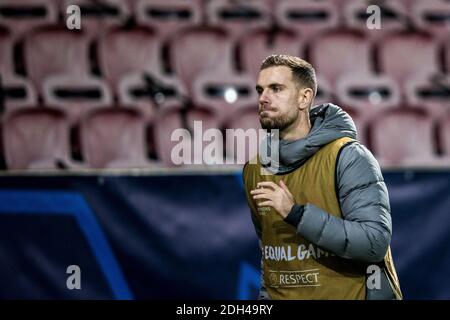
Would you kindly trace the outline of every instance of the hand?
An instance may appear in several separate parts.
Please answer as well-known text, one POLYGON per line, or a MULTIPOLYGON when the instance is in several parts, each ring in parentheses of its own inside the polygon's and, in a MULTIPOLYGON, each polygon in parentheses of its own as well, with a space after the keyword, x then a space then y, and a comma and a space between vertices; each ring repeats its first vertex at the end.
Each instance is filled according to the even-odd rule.
POLYGON ((251 190, 250 192, 253 196, 254 200, 262 199, 267 200, 258 203, 258 207, 267 206, 274 208, 277 213, 284 219, 288 215, 295 203, 294 198, 285 184, 281 179, 278 186, 275 182, 261 182, 257 184, 257 189, 251 190))

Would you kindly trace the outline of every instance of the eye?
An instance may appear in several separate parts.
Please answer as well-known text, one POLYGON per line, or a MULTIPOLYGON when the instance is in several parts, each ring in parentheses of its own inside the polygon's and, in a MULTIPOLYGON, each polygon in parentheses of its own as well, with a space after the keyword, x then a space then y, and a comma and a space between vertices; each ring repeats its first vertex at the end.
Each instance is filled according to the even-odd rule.
POLYGON ((258 95, 261 95, 263 90, 261 88, 257 88, 256 90, 258 95))
POLYGON ((276 93, 281 91, 281 87, 279 86, 274 86, 273 89, 274 92, 276 93))

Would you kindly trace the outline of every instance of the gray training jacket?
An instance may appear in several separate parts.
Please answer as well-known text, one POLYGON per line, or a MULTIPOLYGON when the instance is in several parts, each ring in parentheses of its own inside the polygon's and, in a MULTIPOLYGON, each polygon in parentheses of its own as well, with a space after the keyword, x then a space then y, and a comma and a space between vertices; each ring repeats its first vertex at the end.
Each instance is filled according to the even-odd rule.
MULTIPOLYGON (((378 163, 370 151, 357 141, 343 147, 337 160, 337 188, 343 219, 338 218, 311 204, 306 204, 303 211, 303 215, 297 227, 297 232, 310 241, 323 248, 341 257, 368 263, 375 263, 381 261, 386 254, 391 240, 392 227, 388 192, 378 163)), ((312 127, 309 134, 305 138, 295 141, 280 141, 280 165, 279 172, 290 171, 303 164, 323 146, 336 139, 343 137, 348 137, 356 139, 356 128, 353 121, 349 115, 339 107, 333 104, 325 104, 312 108, 310 114, 312 127)), ((381 289, 367 290, 366 299, 395 299, 394 292, 384 270, 381 271, 381 289)), ((260 299, 268 299, 261 267, 261 280, 260 299)), ((253 220, 258 237, 261 232, 260 227, 253 220)))

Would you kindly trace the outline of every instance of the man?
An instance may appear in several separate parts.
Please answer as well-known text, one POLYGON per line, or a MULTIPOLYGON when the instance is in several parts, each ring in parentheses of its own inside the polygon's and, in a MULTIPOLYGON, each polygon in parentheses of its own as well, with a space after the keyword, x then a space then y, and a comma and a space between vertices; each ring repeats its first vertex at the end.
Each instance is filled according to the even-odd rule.
MULTIPOLYGON (((243 175, 247 198, 253 221, 262 248, 260 299, 402 299, 401 292, 389 248, 392 231, 388 193, 378 163, 368 149, 356 141, 356 128, 350 116, 335 104, 324 104, 311 109, 317 89, 315 71, 309 63, 297 57, 282 55, 271 55, 262 62, 256 87, 259 97, 259 117, 262 128, 269 130, 279 129, 279 160, 274 166, 274 160, 265 158, 263 154, 244 166, 243 175), (268 159, 272 161, 271 165, 267 166, 268 159)), ((271 139, 266 139, 269 148, 271 139)))

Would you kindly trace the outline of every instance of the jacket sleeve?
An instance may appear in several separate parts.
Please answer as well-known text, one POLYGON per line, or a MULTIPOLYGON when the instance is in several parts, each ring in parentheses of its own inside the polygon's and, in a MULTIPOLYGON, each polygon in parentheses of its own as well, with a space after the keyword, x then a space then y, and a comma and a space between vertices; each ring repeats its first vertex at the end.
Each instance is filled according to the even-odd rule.
POLYGON ((297 233, 313 243, 341 257, 372 263, 382 261, 389 247, 392 231, 389 200, 388 192, 378 163, 369 150, 360 144, 355 142, 343 147, 337 160, 337 190, 343 218, 338 218, 311 204, 305 204, 302 218, 297 226, 297 233))

